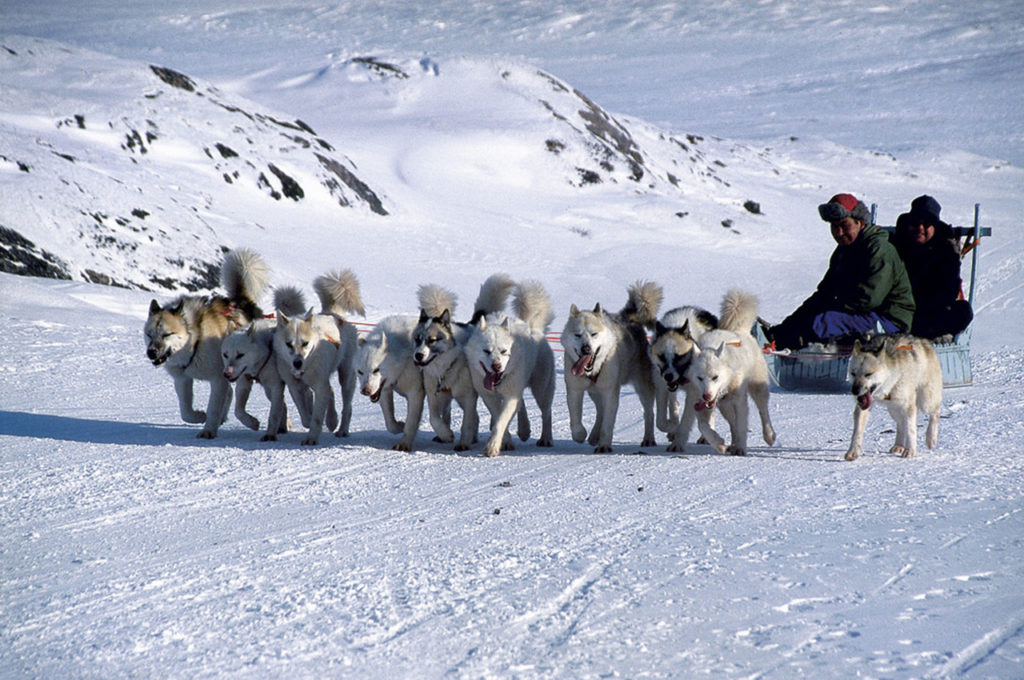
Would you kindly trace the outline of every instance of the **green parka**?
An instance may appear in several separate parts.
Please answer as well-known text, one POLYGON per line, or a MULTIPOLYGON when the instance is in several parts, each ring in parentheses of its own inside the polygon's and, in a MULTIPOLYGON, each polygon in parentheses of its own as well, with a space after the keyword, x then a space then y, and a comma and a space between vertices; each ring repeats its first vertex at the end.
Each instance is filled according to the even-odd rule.
POLYGON ((886 234, 875 225, 866 225, 855 241, 847 246, 837 246, 830 259, 829 266, 817 289, 791 316, 806 318, 830 310, 859 314, 873 311, 891 320, 903 330, 909 330, 914 316, 915 302, 905 266, 886 234))

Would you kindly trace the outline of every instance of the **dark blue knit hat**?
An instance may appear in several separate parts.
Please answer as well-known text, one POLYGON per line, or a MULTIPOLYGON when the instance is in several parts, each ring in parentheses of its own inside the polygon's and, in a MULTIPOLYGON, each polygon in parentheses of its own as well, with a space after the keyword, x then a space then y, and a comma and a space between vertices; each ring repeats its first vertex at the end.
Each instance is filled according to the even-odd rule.
POLYGON ((921 223, 929 225, 936 226, 940 223, 940 219, 941 207, 937 200, 928 195, 923 195, 914 199, 911 204, 911 208, 909 214, 911 219, 921 221, 916 223, 921 223))

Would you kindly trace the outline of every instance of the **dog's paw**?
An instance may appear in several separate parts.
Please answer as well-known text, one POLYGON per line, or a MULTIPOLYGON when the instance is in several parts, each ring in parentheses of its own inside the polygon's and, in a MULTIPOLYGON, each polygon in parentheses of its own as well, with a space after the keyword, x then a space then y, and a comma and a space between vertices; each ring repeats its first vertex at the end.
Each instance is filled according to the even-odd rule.
POLYGON ((454 446, 454 451, 459 452, 463 452, 471 449, 471 445, 466 445, 459 443, 454 446))
POLYGON ((349 433, 347 429, 343 428, 338 428, 334 433, 335 437, 339 438, 343 438, 348 437, 349 433))
POLYGON ((674 441, 666 448, 666 452, 673 453, 683 453, 685 448, 685 444, 674 441))
POLYGON ((553 441, 549 438, 542 438, 537 440, 537 446, 539 447, 546 448, 553 447, 553 441))
POLYGON ((184 422, 192 424, 197 424, 204 423, 206 419, 206 415, 204 411, 192 411, 181 414, 184 422))
POLYGON ((739 456, 745 456, 747 452, 745 448, 734 445, 730 445, 725 449, 730 455, 739 456))
POLYGON ((642 449, 643 448, 656 447, 658 442, 653 438, 647 438, 643 439, 640 445, 642 449))
POLYGON ((847 461, 853 461, 857 459, 860 455, 860 451, 854 448, 849 450, 845 455, 844 458, 847 461))
POLYGON ((613 449, 610 445, 597 445, 593 450, 594 453, 611 453, 613 449))
POLYGON ((572 433, 572 437, 573 441, 577 443, 581 443, 585 441, 587 437, 587 433, 585 428, 579 427, 581 428, 573 428, 572 433))
POLYGON ((904 455, 905 451, 904 447, 898 445, 894 445, 889 449, 889 453, 904 455))
POLYGON ((484 456, 489 457, 497 457, 500 453, 500 449, 493 449, 490 447, 485 447, 484 452, 484 456))
POLYGON ((315 446, 318 442, 318 438, 310 437, 306 437, 301 443, 302 446, 315 446))
POLYGON ((915 449, 908 449, 903 450, 900 454, 902 458, 908 458, 915 457, 916 453, 915 449))
POLYGON ((258 419, 248 414, 237 414, 238 419, 243 425, 252 430, 260 430, 260 424, 258 419))
POLYGON ((411 452, 411 445, 402 440, 398 442, 390 448, 395 451, 406 452, 411 452))
POLYGON ((260 439, 261 442, 266 442, 277 441, 277 434, 267 434, 263 435, 260 439))
POLYGON ((197 438, 202 439, 214 439, 217 435, 216 431, 206 430, 208 429, 203 429, 197 434, 197 438))
POLYGON ((391 423, 386 423, 386 427, 389 433, 394 434, 400 434, 403 432, 405 425, 404 421, 394 421, 391 423))
POLYGON ((763 433, 763 437, 765 442, 768 446, 774 446, 776 439, 776 433, 770 429, 766 429, 763 433))

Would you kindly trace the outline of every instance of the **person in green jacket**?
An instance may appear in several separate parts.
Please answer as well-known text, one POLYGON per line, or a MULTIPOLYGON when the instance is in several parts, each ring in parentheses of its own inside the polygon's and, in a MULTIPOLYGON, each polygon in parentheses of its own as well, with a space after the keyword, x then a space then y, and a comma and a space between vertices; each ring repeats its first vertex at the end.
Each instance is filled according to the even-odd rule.
POLYGON ((832 235, 837 244, 830 259, 829 266, 815 292, 781 323, 765 329, 766 338, 775 343, 776 349, 798 349, 812 342, 828 343, 849 341, 869 333, 890 333, 909 330, 914 316, 915 306, 912 290, 904 264, 885 233, 871 223, 870 213, 864 203, 851 194, 844 193, 834 196, 818 208, 820 217, 830 225, 832 235))

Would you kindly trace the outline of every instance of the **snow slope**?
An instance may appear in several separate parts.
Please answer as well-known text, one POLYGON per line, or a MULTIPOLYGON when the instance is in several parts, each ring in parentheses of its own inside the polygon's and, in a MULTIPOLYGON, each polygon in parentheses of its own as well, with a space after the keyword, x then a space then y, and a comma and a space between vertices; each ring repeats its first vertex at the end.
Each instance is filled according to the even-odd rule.
MULTIPOLYGON (((835 191, 850 190, 879 205, 880 220, 889 222, 919 193, 935 194, 952 222, 970 223, 976 201, 994 236, 982 245, 972 386, 945 394, 938 449, 904 461, 885 453, 894 435, 884 412, 873 415, 859 462, 841 463, 850 432, 851 398, 772 393, 772 413, 780 442, 736 460, 697 446, 682 457, 639 447, 642 414, 631 390, 624 397, 612 455, 572 443, 559 374, 553 450, 526 444, 493 460, 432 443, 424 421, 414 454, 394 453, 377 407, 359 398, 350 438, 300 448, 301 432, 266 445, 232 418, 212 442, 180 422, 169 379, 145 361, 140 327, 153 292, 0 274, 0 677, 726 678, 1024 678, 1024 423, 1024 247, 1020 235, 1022 97, 1016 84, 1024 40, 1019 7, 996 2, 786 3, 398 3, 303 2, 65 3, 0 4, 1 45, 31 46, 38 69, 0 71, 0 157, 36 153, 31 140, 79 133, 59 127, 83 96, 58 65, 63 54, 110 79, 93 106, 115 112, 131 79, 156 64, 188 76, 234 105, 314 129, 386 203, 387 216, 327 200, 289 202, 194 171, 195 163, 150 164, 161 201, 183 196, 167 187, 199 187, 208 200, 188 202, 168 241, 180 257, 194 257, 197 234, 212 248, 248 244, 266 255, 276 282, 304 286, 328 267, 350 267, 360 276, 369 320, 415 309, 416 286, 436 281, 458 292, 464 313, 480 282, 494 270, 543 281, 555 302, 557 331, 571 303, 618 306, 637 277, 661 282, 668 305, 699 304, 712 309, 733 284, 759 292, 764 316, 778 320, 813 288, 831 248, 814 208, 835 191), (657 180, 638 184, 618 160, 596 185, 578 181, 589 145, 557 122, 575 109, 574 89, 628 131, 657 180), (402 67, 408 78, 384 78, 351 60, 367 56, 402 67), (835 105, 850 90, 869 100, 863 108, 835 105), (33 89, 58 104, 56 114, 35 108, 33 89), (567 153, 555 154, 545 143, 556 132, 567 153), (838 40, 863 42, 861 50, 831 49, 838 40)), ((0 164, 3 226, 50 222, 32 237, 61 239, 67 189, 98 173, 138 180, 122 149, 100 157, 91 170, 61 168, 65 182, 35 186, 31 205, 17 191, 26 174, 14 163, 0 164)), ((223 118, 200 112, 189 123, 209 126, 208 137, 180 137, 200 150, 233 131, 223 118)), ((129 281, 135 265, 113 257, 111 273, 129 281)), ((182 109, 160 102, 153 115, 178 122, 182 109)))

